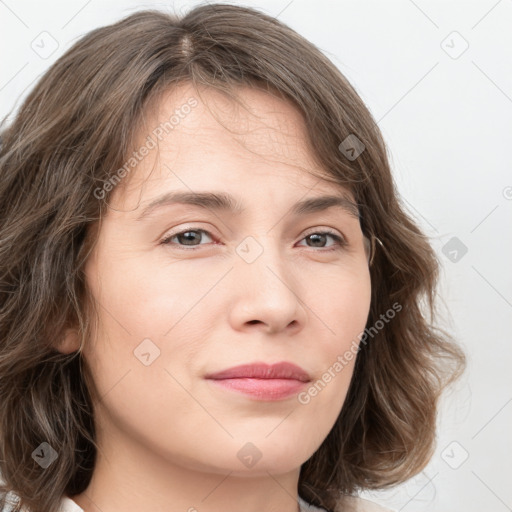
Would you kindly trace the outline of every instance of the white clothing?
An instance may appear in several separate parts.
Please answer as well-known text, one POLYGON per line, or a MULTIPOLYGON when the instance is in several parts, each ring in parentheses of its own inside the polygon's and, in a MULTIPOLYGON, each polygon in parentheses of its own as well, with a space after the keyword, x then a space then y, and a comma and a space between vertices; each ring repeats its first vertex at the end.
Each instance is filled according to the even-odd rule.
MULTIPOLYGON (((349 508, 345 507, 342 511, 340 508, 338 512, 394 512, 389 509, 383 507, 373 502, 357 497, 351 497, 349 500, 349 508)), ((77 505, 71 498, 64 497, 61 502, 61 512, 84 512, 82 508, 77 505)), ((307 503, 299 497, 300 512, 325 512, 326 509, 315 507, 307 503)))

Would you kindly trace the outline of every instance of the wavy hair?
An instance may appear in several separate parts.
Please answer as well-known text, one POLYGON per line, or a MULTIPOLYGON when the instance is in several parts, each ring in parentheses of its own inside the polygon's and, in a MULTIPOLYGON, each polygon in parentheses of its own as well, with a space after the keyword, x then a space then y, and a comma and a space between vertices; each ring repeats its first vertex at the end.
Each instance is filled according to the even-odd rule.
POLYGON ((96 450, 93 409, 94 383, 81 351, 91 335, 90 297, 82 269, 95 243, 98 227, 108 208, 109 191, 101 201, 96 197, 127 159, 148 106, 180 81, 213 88, 235 97, 239 86, 262 86, 285 97, 302 113, 324 179, 349 187, 359 206, 362 232, 372 243, 371 275, 372 293, 367 328, 371 328, 394 303, 403 309, 360 347, 348 393, 337 422, 316 452, 300 467, 299 496, 313 504, 334 511, 345 496, 362 490, 379 489, 405 481, 422 470, 433 454, 438 403, 442 391, 462 373, 466 355, 448 333, 438 327, 437 288, 440 264, 428 239, 405 209, 394 184, 382 135, 367 108, 351 84, 319 49, 278 20, 250 8, 220 4, 200 5, 183 16, 152 10, 139 11, 111 25, 95 29, 81 38, 48 69, 22 104, 10 125, 2 124, 0 156, 0 438, 1 506, 11 490, 19 497, 18 504, 40 512, 57 512, 62 495, 76 496, 87 488, 94 469, 96 450), (80 350, 66 355, 55 348, 68 327, 77 327, 81 336, 80 350), (45 470, 36 462, 37 448, 43 441, 59 450, 50 470, 45 470), (351 134, 364 143, 364 150, 356 159, 350 158, 338 146, 351 134))

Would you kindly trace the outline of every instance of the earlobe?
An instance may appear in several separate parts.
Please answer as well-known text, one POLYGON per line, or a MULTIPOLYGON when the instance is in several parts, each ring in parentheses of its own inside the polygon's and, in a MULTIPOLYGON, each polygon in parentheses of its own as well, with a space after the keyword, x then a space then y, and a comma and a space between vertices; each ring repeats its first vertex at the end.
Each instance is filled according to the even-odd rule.
POLYGON ((367 257, 367 262, 370 263, 370 261, 372 254, 372 245, 369 238, 367 236, 363 235, 363 242, 365 253, 367 257))
POLYGON ((377 241, 378 244, 383 248, 384 248, 383 244, 379 238, 372 234, 371 237, 371 241, 369 241, 367 237, 364 238, 365 246, 367 250, 367 255, 368 263, 370 267, 372 266, 376 251, 376 246, 375 242, 377 241))
POLYGON ((72 328, 67 328, 64 332, 63 338, 57 346, 56 349, 60 352, 65 354, 69 354, 73 352, 78 351, 80 347, 80 338, 76 329, 72 328))

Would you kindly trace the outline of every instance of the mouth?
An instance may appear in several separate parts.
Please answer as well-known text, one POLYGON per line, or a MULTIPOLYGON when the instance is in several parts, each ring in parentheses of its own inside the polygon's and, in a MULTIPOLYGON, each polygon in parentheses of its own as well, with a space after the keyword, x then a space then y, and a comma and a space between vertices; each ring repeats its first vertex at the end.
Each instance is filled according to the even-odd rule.
POLYGON ((311 379, 308 373, 300 367, 292 363, 284 362, 271 365, 257 362, 238 366, 204 376, 215 385, 229 391, 241 393, 258 400, 270 401, 288 398, 302 390, 311 379))

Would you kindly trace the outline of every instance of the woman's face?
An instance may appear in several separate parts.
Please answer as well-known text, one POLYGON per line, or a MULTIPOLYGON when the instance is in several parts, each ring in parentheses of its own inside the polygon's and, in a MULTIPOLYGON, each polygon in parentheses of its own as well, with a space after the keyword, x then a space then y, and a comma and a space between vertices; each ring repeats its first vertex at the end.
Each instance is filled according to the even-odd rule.
POLYGON ((86 266, 86 279, 99 311, 99 324, 83 352, 102 400, 96 407, 99 444, 113 457, 117 447, 136 446, 160 461, 192 470, 246 475, 294 471, 316 451, 333 426, 342 407, 353 371, 354 355, 369 312, 371 287, 367 259, 359 220, 346 201, 355 201, 348 190, 306 173, 316 165, 306 142, 306 125, 293 106, 262 91, 246 88, 238 90, 256 117, 211 89, 200 94, 184 83, 166 96, 146 122, 133 160, 127 162, 128 175, 112 194, 94 251, 86 266), (301 382, 293 373, 263 375, 214 380, 207 377, 240 365, 284 363, 299 366, 310 382, 301 382), (326 209, 313 202, 300 209, 296 205, 328 195, 346 200, 326 209), (199 194, 229 195, 239 211, 211 198, 201 206, 199 194), (184 202, 171 200, 177 192, 186 196, 184 202), (221 122, 212 116, 203 99, 221 122))

